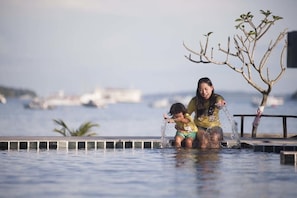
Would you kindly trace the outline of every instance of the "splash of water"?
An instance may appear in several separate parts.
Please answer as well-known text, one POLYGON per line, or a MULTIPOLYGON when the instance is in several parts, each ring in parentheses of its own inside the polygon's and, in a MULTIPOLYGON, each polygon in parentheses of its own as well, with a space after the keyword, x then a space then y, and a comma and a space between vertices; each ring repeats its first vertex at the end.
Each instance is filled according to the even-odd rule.
POLYGON ((161 148, 166 148, 168 145, 168 139, 166 137, 167 121, 164 119, 163 124, 161 126, 161 148))
POLYGON ((241 143, 240 145, 240 137, 238 133, 237 121, 236 123, 233 118, 233 117, 228 110, 226 106, 223 106, 222 110, 223 110, 227 118, 231 125, 232 132, 231 135, 231 139, 236 141, 236 145, 232 146, 233 147, 238 147, 236 148, 240 147, 241 143))

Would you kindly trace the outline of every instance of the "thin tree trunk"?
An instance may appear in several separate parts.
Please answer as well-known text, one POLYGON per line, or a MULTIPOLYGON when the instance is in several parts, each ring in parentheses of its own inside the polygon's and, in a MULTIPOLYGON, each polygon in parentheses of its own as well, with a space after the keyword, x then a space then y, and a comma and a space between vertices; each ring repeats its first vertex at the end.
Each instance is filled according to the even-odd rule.
POLYGON ((255 118, 253 122, 252 131, 252 138, 256 138, 257 132, 258 127, 260 123, 261 115, 263 114, 264 110, 264 108, 266 105, 269 93, 262 93, 262 99, 261 103, 258 108, 257 111, 257 116, 256 114, 255 118))

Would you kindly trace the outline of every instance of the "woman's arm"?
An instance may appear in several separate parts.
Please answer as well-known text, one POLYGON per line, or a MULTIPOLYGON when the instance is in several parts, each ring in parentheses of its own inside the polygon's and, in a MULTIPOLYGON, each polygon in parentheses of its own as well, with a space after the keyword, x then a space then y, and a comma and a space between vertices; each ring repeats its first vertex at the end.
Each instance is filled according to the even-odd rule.
POLYGON ((222 96, 219 96, 217 99, 217 100, 216 104, 215 104, 218 109, 222 109, 226 104, 226 102, 222 96))
POLYGON ((196 108, 196 104, 195 97, 191 99, 187 107, 187 111, 189 114, 190 115, 194 112, 196 108))

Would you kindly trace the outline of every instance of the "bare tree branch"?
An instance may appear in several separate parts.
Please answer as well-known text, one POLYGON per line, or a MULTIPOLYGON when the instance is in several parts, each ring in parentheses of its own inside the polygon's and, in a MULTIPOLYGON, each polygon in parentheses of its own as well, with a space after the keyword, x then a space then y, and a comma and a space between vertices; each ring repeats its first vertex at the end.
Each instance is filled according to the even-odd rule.
MULTIPOLYGON (((205 35, 206 39, 204 46, 200 41, 200 53, 188 48, 184 42, 183 45, 186 50, 190 52, 189 56, 185 56, 189 61, 196 63, 212 63, 218 65, 225 65, 227 66, 236 72, 241 74, 246 81, 254 88, 261 93, 263 97, 260 105, 265 107, 267 98, 271 91, 273 86, 281 77, 284 73, 286 69, 283 62, 284 54, 287 47, 287 42, 285 41, 280 57, 280 70, 276 77, 270 76, 270 69, 267 65, 268 60, 272 52, 283 39, 287 33, 287 29, 280 33, 274 42, 271 41, 263 56, 258 64, 255 61, 255 56, 258 42, 278 20, 282 19, 282 17, 271 15, 272 13, 268 10, 266 11, 260 10, 261 14, 264 16, 260 23, 256 26, 253 21, 254 16, 249 12, 245 14, 241 14, 239 18, 234 21, 238 23, 235 27, 243 34, 233 36, 233 46, 231 46, 230 37, 228 37, 226 48, 222 48, 220 43, 217 50, 225 55, 225 61, 218 61, 213 58, 213 47, 210 51, 208 46, 211 32, 205 35), (254 77, 261 79, 265 86, 265 87, 258 85, 254 77), (235 63, 229 61, 233 58, 241 63, 240 67, 235 63), (199 57, 199 61, 192 58, 191 54, 199 57)), ((255 131, 253 127, 253 136, 255 131)))

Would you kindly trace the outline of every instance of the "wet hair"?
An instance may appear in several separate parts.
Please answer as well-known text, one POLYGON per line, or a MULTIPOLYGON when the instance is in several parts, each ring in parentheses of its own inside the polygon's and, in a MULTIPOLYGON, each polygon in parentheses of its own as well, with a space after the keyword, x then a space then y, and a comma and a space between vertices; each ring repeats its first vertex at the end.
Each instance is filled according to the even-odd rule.
POLYGON ((187 113, 187 110, 185 106, 181 103, 176 103, 172 104, 172 105, 170 109, 169 114, 172 116, 179 113, 183 113, 183 114, 187 113))
POLYGON ((212 93, 209 99, 209 104, 210 104, 208 109, 205 108, 205 104, 207 101, 201 95, 199 89, 201 84, 204 83, 208 84, 209 86, 213 86, 212 81, 207 77, 202 77, 204 78, 200 78, 197 84, 196 97, 196 113, 197 117, 201 116, 202 115, 207 115, 209 116, 213 114, 214 113, 214 109, 216 108, 215 104, 216 102, 217 94, 214 93, 214 89, 213 88, 212 93))

